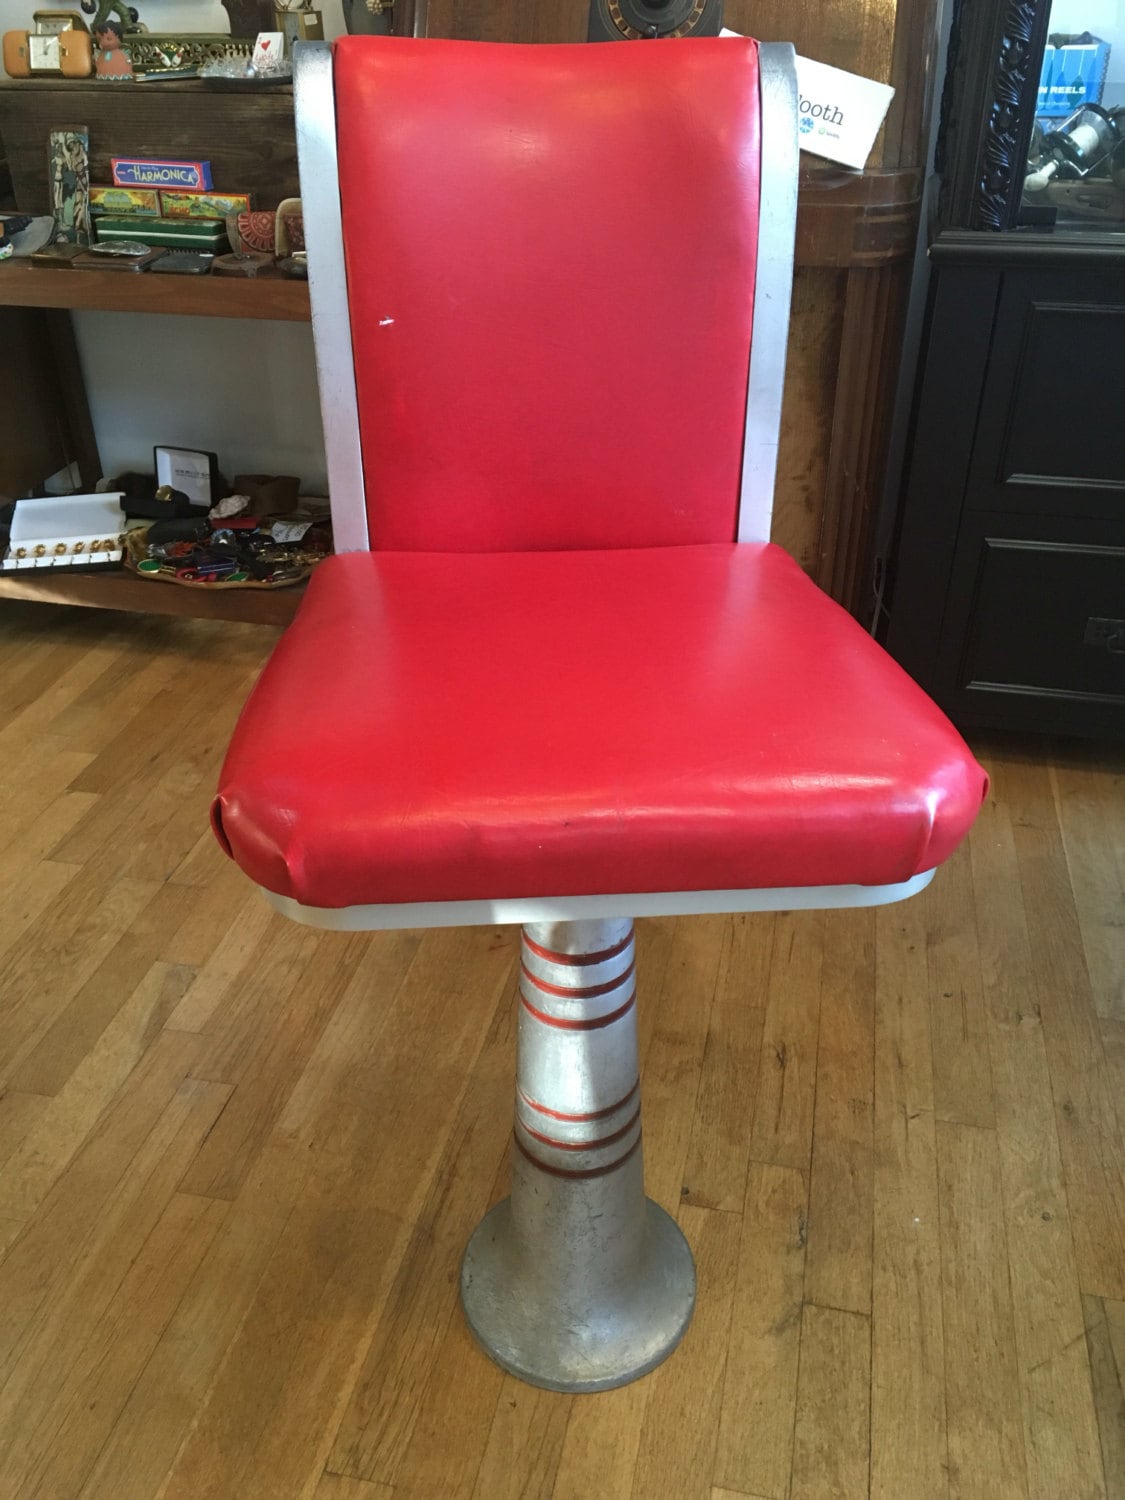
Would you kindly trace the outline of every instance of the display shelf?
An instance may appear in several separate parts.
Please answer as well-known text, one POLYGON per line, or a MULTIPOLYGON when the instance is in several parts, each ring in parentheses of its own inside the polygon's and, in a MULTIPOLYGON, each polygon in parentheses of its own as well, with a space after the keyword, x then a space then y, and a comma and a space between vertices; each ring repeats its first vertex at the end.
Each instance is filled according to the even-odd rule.
MULTIPOLYGON (((37 268, 19 260, 0 264, 0 305, 304 321, 310 318, 308 283, 272 275, 254 278, 203 276, 193 277, 37 268)), ((920 188, 919 173, 912 171, 859 173, 805 160, 801 172, 795 257, 798 267, 840 267, 877 265, 905 256, 913 241, 920 188)))
POLYGON ((78 573, 62 569, 37 569, 16 573, 0 573, 0 598, 40 603, 55 603, 116 610, 285 626, 292 618, 304 593, 304 583, 276 590, 232 589, 191 589, 137 577, 125 571, 78 573))
POLYGON ((119 312, 156 313, 288 321, 310 320, 308 282, 277 277, 260 278, 166 275, 33 267, 28 262, 16 260, 0 264, 0 305, 119 312))

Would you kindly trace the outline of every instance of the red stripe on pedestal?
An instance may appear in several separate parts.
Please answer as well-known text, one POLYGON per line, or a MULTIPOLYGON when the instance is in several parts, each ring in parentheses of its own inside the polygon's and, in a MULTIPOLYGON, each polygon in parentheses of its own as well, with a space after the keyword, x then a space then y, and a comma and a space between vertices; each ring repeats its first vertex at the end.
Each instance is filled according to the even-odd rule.
POLYGON ((545 1024, 561 1029, 573 1031, 586 1031, 603 1028, 615 1022, 623 1016, 634 1006, 636 999, 635 989, 624 1005, 606 1015, 586 1020, 577 1020, 557 1018, 538 1010, 521 993, 520 1000, 522 1005, 532 1017, 545 1024))
POLYGON ((525 932, 521 935, 525 946, 537 956, 551 962, 566 966, 588 966, 607 961, 623 952, 634 938, 631 932, 615 946, 598 952, 585 954, 561 954, 542 946, 529 938, 525 932))
POLYGON ((641 1145, 641 1137, 619 1158, 609 1165, 585 1170, 568 1170, 544 1163, 527 1149, 519 1139, 518 1135, 513 1135, 514 1143, 524 1158, 537 1168, 553 1176, 569 1180, 586 1180, 606 1175, 623 1165, 634 1155, 641 1145))
POLYGON ((604 1118, 616 1112, 630 1100, 639 1088, 639 1077, 637 1081, 625 1096, 614 1104, 598 1111, 575 1114, 555 1110, 531 1098, 523 1089, 519 1088, 519 1095, 529 1107, 541 1114, 560 1121, 578 1123, 589 1122, 604 1118))
POLYGON ((521 968, 524 975, 534 986, 542 992, 556 997, 578 999, 596 998, 610 992, 624 983, 634 972, 635 962, 630 964, 626 969, 612 979, 601 984, 587 987, 572 987, 555 985, 536 976, 521 962, 521 968))
POLYGON ((621 1139, 636 1125, 640 1117, 639 1106, 625 1126, 605 1137, 586 1142, 577 1142, 561 1141, 533 1130, 521 1121, 519 1126, 531 1137, 552 1148, 567 1151, 583 1151, 600 1149, 621 1139))

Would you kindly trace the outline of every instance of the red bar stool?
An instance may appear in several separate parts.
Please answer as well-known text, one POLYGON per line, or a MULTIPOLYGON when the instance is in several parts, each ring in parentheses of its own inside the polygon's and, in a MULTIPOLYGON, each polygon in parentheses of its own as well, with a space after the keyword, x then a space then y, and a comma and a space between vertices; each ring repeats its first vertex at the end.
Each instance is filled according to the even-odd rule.
POLYGON ((644 1197, 632 918, 641 915, 875 905, 918 892, 968 831, 988 782, 953 727, 897 665, 768 538, 785 360, 796 202, 797 130, 792 47, 728 39, 668 45, 527 47, 353 37, 298 51, 297 116, 314 328, 336 542, 240 717, 213 808, 217 838, 276 908, 301 921, 339 930, 519 922, 523 930, 512 1194, 479 1225, 462 1262, 462 1302, 474 1335, 501 1366, 535 1385, 580 1392, 620 1385, 650 1370, 674 1349, 690 1319, 696 1287, 690 1251, 671 1217, 644 1197))

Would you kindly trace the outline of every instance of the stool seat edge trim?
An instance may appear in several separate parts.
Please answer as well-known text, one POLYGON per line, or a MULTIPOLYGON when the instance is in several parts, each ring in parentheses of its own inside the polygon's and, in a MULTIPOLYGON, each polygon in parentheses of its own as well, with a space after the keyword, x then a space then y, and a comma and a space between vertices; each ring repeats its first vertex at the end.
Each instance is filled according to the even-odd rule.
POLYGON ((542 921, 567 921, 617 916, 632 917, 864 908, 896 903, 921 892, 930 884, 937 870, 930 868, 903 882, 877 886, 847 885, 744 890, 628 893, 605 895, 366 905, 331 908, 305 906, 289 897, 258 887, 273 909, 295 921, 325 930, 354 931, 460 926, 525 924, 542 921))

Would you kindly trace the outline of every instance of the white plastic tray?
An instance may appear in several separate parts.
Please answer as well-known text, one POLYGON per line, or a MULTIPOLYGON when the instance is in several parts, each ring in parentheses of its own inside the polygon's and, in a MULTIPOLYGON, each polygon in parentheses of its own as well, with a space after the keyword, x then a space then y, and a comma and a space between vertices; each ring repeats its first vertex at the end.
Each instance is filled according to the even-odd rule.
POLYGON ((4 569, 87 566, 92 563, 121 562, 124 544, 125 516, 120 506, 121 492, 104 493, 23 499, 17 502, 11 526, 8 549, 4 558, 4 569))

